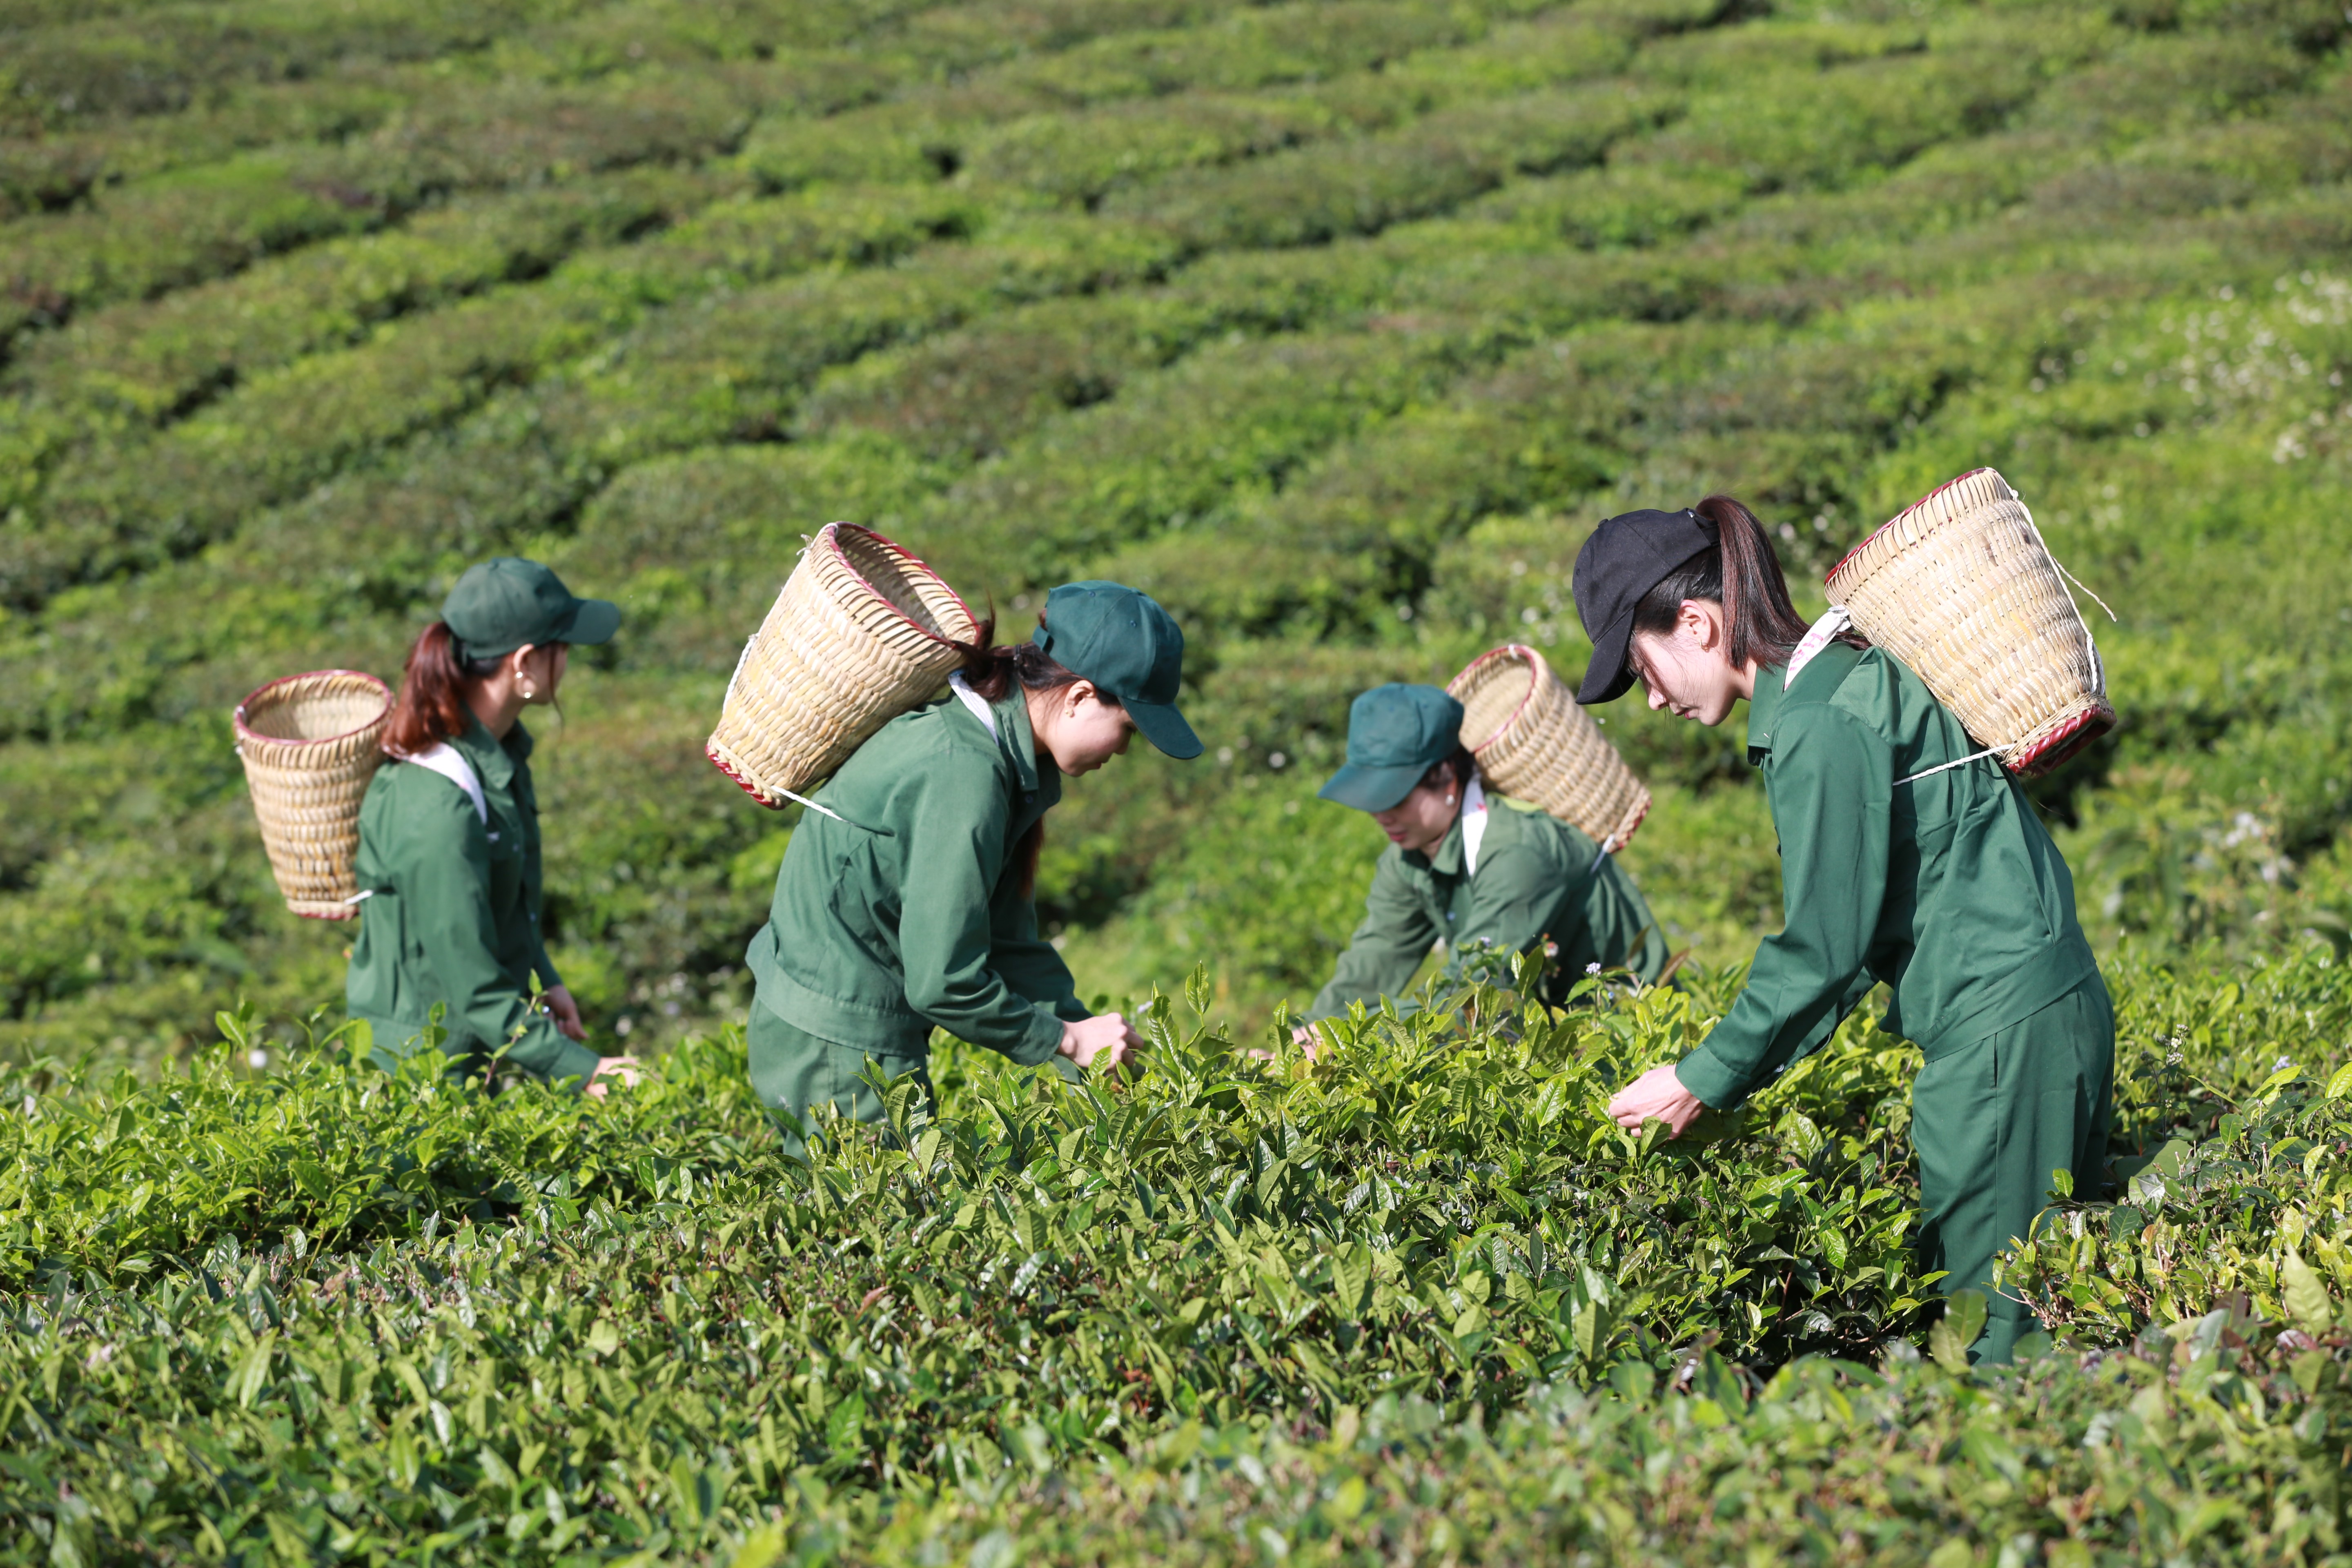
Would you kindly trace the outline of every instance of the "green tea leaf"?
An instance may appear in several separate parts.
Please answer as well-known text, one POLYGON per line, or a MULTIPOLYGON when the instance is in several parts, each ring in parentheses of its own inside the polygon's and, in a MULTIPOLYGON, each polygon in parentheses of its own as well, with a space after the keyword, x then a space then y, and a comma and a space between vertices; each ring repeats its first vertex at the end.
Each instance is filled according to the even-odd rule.
POLYGON ((2294 1247, 2289 1247, 2279 1269, 2282 1302, 2294 1324, 2313 1335, 2323 1334, 2334 1326, 2336 1315, 2334 1301, 2325 1284, 2294 1247))

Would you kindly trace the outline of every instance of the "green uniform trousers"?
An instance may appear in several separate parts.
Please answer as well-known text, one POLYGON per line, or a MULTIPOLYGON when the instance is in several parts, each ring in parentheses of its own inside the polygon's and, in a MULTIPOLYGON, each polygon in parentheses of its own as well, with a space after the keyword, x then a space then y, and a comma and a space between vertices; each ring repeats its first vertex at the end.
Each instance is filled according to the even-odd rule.
POLYGON ((750 1079, 759 1099, 776 1117, 788 1153, 802 1152, 810 1110, 821 1105, 834 1105, 843 1116, 870 1123, 884 1120, 884 1103, 867 1077, 889 1080, 910 1072, 917 1076, 925 1101, 933 1096, 927 1055, 878 1054, 817 1037, 785 1020, 755 998, 751 1007, 748 1035, 750 1079))
POLYGON ((1990 1279, 1993 1254, 2026 1235, 2034 1218, 2048 1206, 2053 1170, 2071 1171, 2078 1195, 2094 1196, 2105 1165, 2113 1100, 2115 1015, 2104 982, 2094 977, 2008 1028, 1927 1058, 1914 1085, 1912 1135, 1919 1167, 1924 1211, 1917 1248, 1924 1271, 1946 1270, 1942 1291, 1975 1289, 1988 1297, 1988 1323, 1973 1352, 1979 1362, 2005 1363, 2034 1321, 2022 1303, 1995 1292, 1990 1279))

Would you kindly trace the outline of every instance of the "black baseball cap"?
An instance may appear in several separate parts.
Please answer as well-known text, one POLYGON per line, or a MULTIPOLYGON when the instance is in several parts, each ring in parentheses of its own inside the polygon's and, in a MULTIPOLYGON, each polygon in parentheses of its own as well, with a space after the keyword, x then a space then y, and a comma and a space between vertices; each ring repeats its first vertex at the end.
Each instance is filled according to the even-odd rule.
POLYGON ((1643 598, 1672 573, 1718 543, 1717 529, 1691 510, 1643 510, 1604 519, 1580 549, 1573 574, 1573 594, 1580 619, 1595 650, 1575 697, 1580 705, 1592 705, 1614 700, 1628 689, 1635 679, 1626 658, 1634 612, 1643 598))

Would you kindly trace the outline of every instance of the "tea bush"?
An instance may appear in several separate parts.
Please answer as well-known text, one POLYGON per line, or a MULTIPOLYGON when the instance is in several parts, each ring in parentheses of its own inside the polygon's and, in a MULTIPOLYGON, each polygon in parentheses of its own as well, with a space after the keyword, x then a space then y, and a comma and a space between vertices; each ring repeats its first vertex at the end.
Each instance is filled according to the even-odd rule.
POLYGON ((71 1563, 152 1557, 809 1561, 1864 1561, 2000 1563, 2342 1559, 2344 1510, 2352 755, 2343 660, 2352 125, 2340 8, 2309 0, 1800 6, 1695 0, 1030 0, 302 5, 0 0, 0 1554, 71 1563), (1798 585, 1931 485, 1988 461, 2014 480, 2087 596, 2122 727, 2033 792, 2067 853, 2121 1020, 2119 1165, 2063 1194, 2004 1272, 2050 1335, 2018 1369, 1971 1371, 1909 1260, 1908 1048, 1857 1016, 1818 1059, 1687 1147, 1622 1137, 1597 1114, 1612 1086, 1698 1037, 1779 909, 1774 838, 1735 728, 1702 732, 1621 704, 1604 718, 1658 803, 1624 858, 1686 959, 1675 988, 1529 1014, 1503 985, 1409 1021, 1364 1016, 1311 1068, 1271 1028, 1318 984, 1354 921, 1379 839, 1312 791, 1339 758, 1349 698, 1381 679, 1438 680, 1506 637, 1581 667, 1570 572, 1592 518, 1727 489, 1759 506, 1798 585), (940 1041, 938 1101, 786 1161, 741 1081, 742 953, 791 832, 701 762, 700 739, 800 537, 841 516, 905 540, 1021 637, 1046 586, 1092 574, 1145 584, 1182 618, 1199 762, 1129 758, 1071 788, 1041 858, 1040 909, 1089 995, 1152 1011, 1152 1070, 1120 1091, 1034 1079, 940 1041), (657 1078, 605 1103, 358 1066, 332 1007, 351 931, 286 917, 257 848, 225 716, 261 679, 331 664, 390 672, 458 570, 514 550, 625 605, 621 638, 577 660, 536 762, 549 842, 549 935, 601 1046, 644 1049, 657 1078))
POLYGON ((2123 971, 2128 1121, 2151 1149, 2122 1204, 2066 1205, 2010 1272, 2052 1331, 2016 1370, 1970 1374, 1948 1329, 1914 1350, 1902 1084, 1916 1053, 1863 1023, 1691 1148, 1622 1133, 1600 1113, 1611 1084, 1695 1039, 1737 975, 1635 994, 1598 981, 1569 1013, 1479 988, 1409 1019, 1358 1014, 1325 1058, 1255 1060, 1160 1000, 1150 1009, 1150 1071, 1126 1087, 1063 1085, 944 1045, 935 1110, 898 1089, 887 1127, 839 1127, 784 1161, 742 1082, 740 1037, 680 1047, 637 1093, 598 1104, 525 1084, 493 1097, 439 1078, 429 1057, 388 1078, 317 1038, 264 1073, 249 1014, 183 1076, 90 1084, 41 1065, 7 1083, 5 1273, 22 1291, 5 1336, 8 1422, 37 1449, 6 1472, 18 1549, 110 1556, 121 1542, 361 1557, 428 1537, 471 1557, 745 1549, 761 1538, 877 1562, 990 1533, 1107 1553, 1262 1558, 1261 1530, 1331 1554, 1371 1544, 1495 1562, 1566 1543, 1631 1554, 1668 1543, 1717 1559, 1832 1524, 1914 1562, 1963 1542, 2034 1542, 2052 1561, 2145 1558, 2189 1544, 2263 1561, 2320 1561, 2344 1528, 2338 1458, 2352 1258, 2340 1173, 2352 1081, 2336 1049, 2246 1083, 2228 1048, 2242 1020, 2284 1009, 2336 1036, 2352 1022, 2340 967, 2310 958, 2219 989, 2123 971))

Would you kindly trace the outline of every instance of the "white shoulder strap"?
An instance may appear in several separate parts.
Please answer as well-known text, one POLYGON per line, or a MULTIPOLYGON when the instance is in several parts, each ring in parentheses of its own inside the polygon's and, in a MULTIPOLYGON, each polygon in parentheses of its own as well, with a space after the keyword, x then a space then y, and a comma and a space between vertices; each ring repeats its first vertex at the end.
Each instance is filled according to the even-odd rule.
POLYGON ((1811 627, 1791 653, 1784 670, 1783 688, 1785 691, 1801 669, 1850 626, 1851 617, 1845 606, 1833 606, 1811 627))
POLYGON ((991 707, 970 685, 961 670, 957 670, 950 675, 949 682, 951 690, 961 702, 977 716, 988 730, 992 739, 998 738, 998 725, 991 707))
POLYGON ((467 795, 485 826, 488 820, 485 794, 474 769, 460 752, 446 742, 438 742, 427 750, 403 759, 436 773, 456 784, 467 795))
POLYGON ((1465 791, 1460 812, 1463 834, 1464 867, 1465 874, 1475 876, 1479 849, 1489 818, 1482 778, 1474 771, 1465 791))

